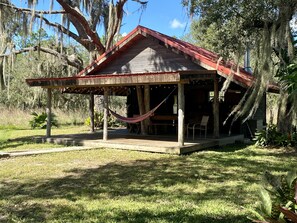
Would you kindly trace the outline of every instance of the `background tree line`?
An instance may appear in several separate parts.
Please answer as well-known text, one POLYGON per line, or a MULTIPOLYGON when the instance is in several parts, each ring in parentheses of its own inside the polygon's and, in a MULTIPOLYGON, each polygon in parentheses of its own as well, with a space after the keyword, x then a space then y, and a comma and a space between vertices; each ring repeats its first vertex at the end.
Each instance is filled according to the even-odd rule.
POLYGON ((231 114, 233 119, 242 117, 246 120, 252 117, 255 113, 267 89, 267 84, 277 83, 279 87, 278 115, 277 119, 278 129, 282 132, 290 133, 297 124, 297 79, 296 22, 297 0, 253 0, 249 1, 241 0, 224 0, 220 1, 212 0, 183 0, 183 5, 188 8, 189 14, 193 16, 197 15, 199 17, 194 20, 191 26, 191 31, 187 38, 200 45, 220 54, 225 59, 231 59, 240 64, 243 59, 244 54, 247 49, 251 50, 253 64, 252 66, 253 74, 257 80, 254 85, 231 114))
MULTIPOLYGON (((58 0, 49 2, 49 10, 36 10, 37 1, 31 0, 27 2, 27 8, 18 7, 8 0, 0 0, 0 7, 0 73, 1 99, 2 103, 19 107, 38 106, 44 103, 40 90, 32 89, 26 91, 22 84, 22 80, 27 77, 50 76, 66 76, 75 73, 93 59, 105 52, 116 40, 119 33, 124 13, 123 7, 129 0, 75 0, 58 0), (60 24, 50 19, 52 14, 61 15, 63 19, 60 24), (45 30, 53 29, 56 37, 48 36, 45 30), (104 33, 100 36, 97 30, 99 26, 104 27, 104 33), (53 2, 59 4, 61 10, 53 10, 53 2)), ((224 60, 231 59, 240 64, 246 49, 251 49, 253 60, 253 74, 257 80, 253 86, 231 114, 230 118, 235 119, 239 117, 251 118, 257 109, 267 89, 267 84, 278 82, 280 89, 280 95, 278 117, 278 127, 281 131, 290 132, 297 123, 296 113, 297 109, 297 87, 296 35, 296 31, 293 27, 296 20, 297 0, 253 0, 249 1, 225 0, 220 1, 212 0, 181 0, 181 7, 186 7, 189 16, 193 18, 190 34, 185 38, 190 39, 196 44, 218 53, 224 60)), ((68 96, 58 96, 55 106, 67 105, 65 107, 85 107, 85 103, 74 95, 68 96)), ((144 10, 148 1, 130 0, 139 3, 140 9, 144 10)))
MULTIPOLYGON (((0 103, 6 106, 10 106, 22 108, 28 108, 43 107, 45 103, 45 97, 42 89, 28 88, 25 83, 26 78, 71 76, 77 73, 90 62, 110 48, 114 42, 118 40, 120 36, 119 32, 124 12, 123 7, 129 0, 110 1, 108 0, 87 0, 82 1, 60 0, 49 2, 49 10, 37 10, 38 1, 33 0, 27 1, 26 7, 22 8, 15 5, 14 1, 4 0, 0 0, 0 36, 1 40, 0 51, 0 103), (61 23, 56 22, 52 15, 61 15, 62 19, 61 23), (61 11, 53 9, 53 2, 60 4, 61 11), (104 27, 104 31, 100 37, 97 29, 100 25, 104 27)), ((87 109, 87 104, 86 97, 79 95, 63 95, 56 91, 54 95, 54 107, 66 109, 87 109)), ((138 0, 131 0, 139 3, 140 9, 144 9, 146 2, 138 0)))

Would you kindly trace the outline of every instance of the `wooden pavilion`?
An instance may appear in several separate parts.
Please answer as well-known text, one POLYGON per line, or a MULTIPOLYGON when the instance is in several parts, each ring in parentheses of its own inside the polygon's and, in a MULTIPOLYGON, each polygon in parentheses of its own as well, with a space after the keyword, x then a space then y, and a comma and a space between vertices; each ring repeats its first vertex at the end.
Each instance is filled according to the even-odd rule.
MULTIPOLYGON (((108 110, 108 94, 126 96, 129 105, 127 113, 129 117, 140 115, 145 113, 155 106, 175 89, 165 102, 154 114, 149 121, 142 121, 141 131, 153 134, 161 134, 169 131, 178 135, 178 145, 183 147, 184 143, 186 124, 191 121, 200 119, 204 115, 209 116, 208 133, 212 132, 214 138, 218 138, 220 134, 228 132, 230 125, 226 127, 221 124, 229 114, 231 110, 240 100, 248 88, 252 86, 254 77, 242 68, 236 71, 236 66, 232 63, 221 60, 219 56, 209 51, 191 44, 168 36, 144 27, 138 26, 118 43, 79 73, 73 77, 26 79, 27 84, 32 87, 41 87, 47 89, 48 94, 47 111, 49 118, 51 113, 51 95, 52 89, 63 89, 64 93, 90 94, 91 98, 91 110, 93 110, 94 102, 93 95, 104 95, 104 117, 103 140, 108 140, 107 120, 108 110), (223 84, 227 79, 231 81, 228 89, 222 90, 223 84), (155 128, 146 128, 151 125, 155 128)), ((265 100, 256 117, 256 123, 265 123, 265 100)), ((233 124, 232 133, 237 134, 244 132, 243 127, 239 121, 233 124)), ((48 123, 47 138, 52 134, 48 123)))

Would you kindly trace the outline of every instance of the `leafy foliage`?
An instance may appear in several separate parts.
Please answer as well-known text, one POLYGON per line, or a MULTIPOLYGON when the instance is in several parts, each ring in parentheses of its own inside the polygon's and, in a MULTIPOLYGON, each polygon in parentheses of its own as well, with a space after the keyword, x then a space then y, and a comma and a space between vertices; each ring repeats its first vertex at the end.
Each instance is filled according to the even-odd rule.
POLYGON ((284 74, 280 76, 281 80, 282 80, 286 83, 288 90, 289 91, 291 95, 297 95, 297 63, 291 63, 293 64, 289 64, 286 68, 286 71, 282 73, 284 74))
POLYGON ((265 173, 265 178, 266 182, 265 187, 260 190, 260 205, 258 210, 252 211, 254 215, 259 220, 253 220, 253 222, 267 223, 269 222, 273 223, 290 222, 297 222, 297 174, 296 170, 292 170, 286 174, 279 177, 275 176, 268 172, 265 173))
POLYGON ((283 73, 281 77, 277 77, 280 84, 280 91, 281 95, 279 104, 278 129, 285 132, 290 132, 290 127, 296 125, 297 119, 296 115, 297 107, 297 96, 292 97, 294 86, 296 87, 296 76, 293 71, 295 67, 290 65, 296 63, 296 52, 294 41, 294 32, 290 26, 290 21, 296 17, 297 7, 297 2, 294 0, 281 1, 277 0, 258 0, 244 1, 230 0, 226 1, 208 0, 182 0, 183 4, 188 7, 190 15, 198 15, 197 20, 192 26, 192 35, 198 44, 209 46, 226 59, 231 57, 238 62, 247 48, 252 49, 254 59, 253 74, 257 80, 252 88, 247 91, 246 95, 232 113, 235 119, 242 117, 246 120, 250 118, 255 114, 264 94, 267 89, 267 83, 275 81, 279 70, 287 70, 287 74, 283 73))
MULTIPOLYGON (((34 109, 44 107, 46 104, 46 94, 44 93, 44 89, 38 88, 31 88, 26 84, 25 79, 29 78, 52 77, 70 76, 77 72, 75 68, 67 66, 58 58, 53 55, 47 54, 40 52, 28 52, 17 56, 17 66, 12 67, 8 66, 5 67, 4 72, 6 76, 5 83, 6 88, 0 92, 0 104, 8 107, 26 109, 30 108, 34 109)), ((87 102, 85 95, 75 95, 63 94, 59 91, 53 91, 53 107, 66 111, 79 109, 86 112, 87 102)), ((61 48, 61 44, 56 44, 54 36, 50 36, 41 29, 28 35, 25 41, 21 35, 16 42, 18 48, 26 47, 38 44, 38 42, 49 49, 57 50, 61 48)), ((87 59, 87 52, 80 46, 76 44, 71 43, 63 45, 63 50, 68 52, 70 54, 77 53, 85 62, 87 59)))
MULTIPOLYGON (((47 114, 44 112, 40 113, 42 114, 38 114, 35 112, 33 112, 32 115, 33 116, 29 123, 32 129, 33 129, 37 128, 44 129, 47 127, 47 114)), ((56 119, 56 117, 52 112, 51 119, 51 125, 57 127, 58 127, 58 123, 56 119)))
POLYGON ((267 146, 296 146, 297 144, 297 132, 293 132, 292 134, 285 133, 278 131, 277 126, 272 124, 271 124, 267 126, 267 128, 256 133, 256 144, 260 146, 266 147, 267 146))
MULTIPOLYGON (((94 122, 95 128, 103 128, 103 126, 104 116, 102 112, 99 112, 95 111, 94 114, 94 122)), ((115 127, 123 126, 123 124, 115 119, 113 116, 108 116, 108 126, 115 127)), ((85 119, 85 124, 86 126, 90 126, 91 123, 90 118, 91 117, 89 117, 85 119)))
MULTIPOLYGON (((98 128, 102 128, 103 124, 103 113, 95 112, 94 113, 94 124, 95 126, 93 127, 98 128)), ((85 119, 85 124, 86 126, 90 126, 91 124, 91 118, 89 117, 85 119)))

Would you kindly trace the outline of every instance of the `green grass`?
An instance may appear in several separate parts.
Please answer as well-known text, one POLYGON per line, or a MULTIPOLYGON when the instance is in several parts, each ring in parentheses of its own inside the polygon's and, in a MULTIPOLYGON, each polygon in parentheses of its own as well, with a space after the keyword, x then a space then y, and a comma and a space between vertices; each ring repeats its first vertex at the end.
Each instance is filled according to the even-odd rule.
MULTIPOLYGON (((33 137, 40 136, 45 136, 46 130, 44 129, 15 129, 0 129, 0 152, 4 152, 23 151, 43 149, 48 148, 52 148, 63 147, 63 145, 44 143, 42 144, 34 142, 33 137)), ((61 128, 52 128, 52 135, 65 134, 71 134, 89 132, 88 128, 84 126, 70 126, 66 128, 65 127, 61 128)))
MULTIPOLYGON (((16 108, 7 108, 0 105, 0 129, 26 129, 30 128, 29 122, 32 118, 31 112, 36 112, 39 114, 45 111, 44 109, 30 110, 23 110, 16 108)), ((88 117, 88 112, 76 111, 67 111, 69 112, 58 110, 60 109, 53 109, 53 111, 52 111, 56 116, 59 125, 69 125, 67 126, 75 125, 79 125, 84 124, 85 119, 88 117)))
POLYGON ((241 145, 237 145, 218 150, 201 152, 183 156, 166 155, 140 152, 105 149, 90 150, 5 159, 0 160, 0 221, 9 222, 140 222, 223 222, 229 223, 247 222, 248 209, 256 207, 257 193, 264 171, 270 171, 274 173, 281 174, 296 167, 296 151, 269 149, 260 149, 253 146, 246 147, 241 145))

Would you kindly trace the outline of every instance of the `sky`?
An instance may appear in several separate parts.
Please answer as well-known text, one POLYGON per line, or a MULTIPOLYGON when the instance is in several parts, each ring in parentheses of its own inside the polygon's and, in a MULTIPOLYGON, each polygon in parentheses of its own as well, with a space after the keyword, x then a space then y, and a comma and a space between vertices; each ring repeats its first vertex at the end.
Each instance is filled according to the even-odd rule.
POLYGON ((186 13, 186 9, 181 6, 181 0, 149 0, 146 8, 140 17, 140 12, 135 11, 139 8, 139 4, 132 1, 129 1, 125 8, 126 14, 124 18, 123 25, 121 31, 122 34, 128 33, 134 29, 137 25, 141 25, 146 27, 160 32, 170 36, 181 37, 187 33, 189 29, 190 25, 190 20, 186 13))
MULTIPOLYGON (((121 30, 121 34, 125 35, 133 30, 137 25, 141 25, 154 30, 158 31, 162 33, 170 36, 181 37, 186 34, 189 29, 190 25, 190 20, 186 13, 186 9, 182 7, 181 0, 147 0, 148 2, 146 9, 143 11, 139 10, 140 8, 140 4, 133 1, 129 0, 124 9, 125 13, 121 30)), ((39 0, 39 4, 36 9, 47 10, 49 9, 49 1, 43 0, 39 0)), ((16 6, 27 7, 26 0, 11 0, 16 6)), ((54 10, 61 9, 58 3, 54 2, 54 10)), ((53 16, 55 21, 59 22, 62 20, 57 16, 53 16)), ((99 33, 102 33, 99 27, 99 33)))

